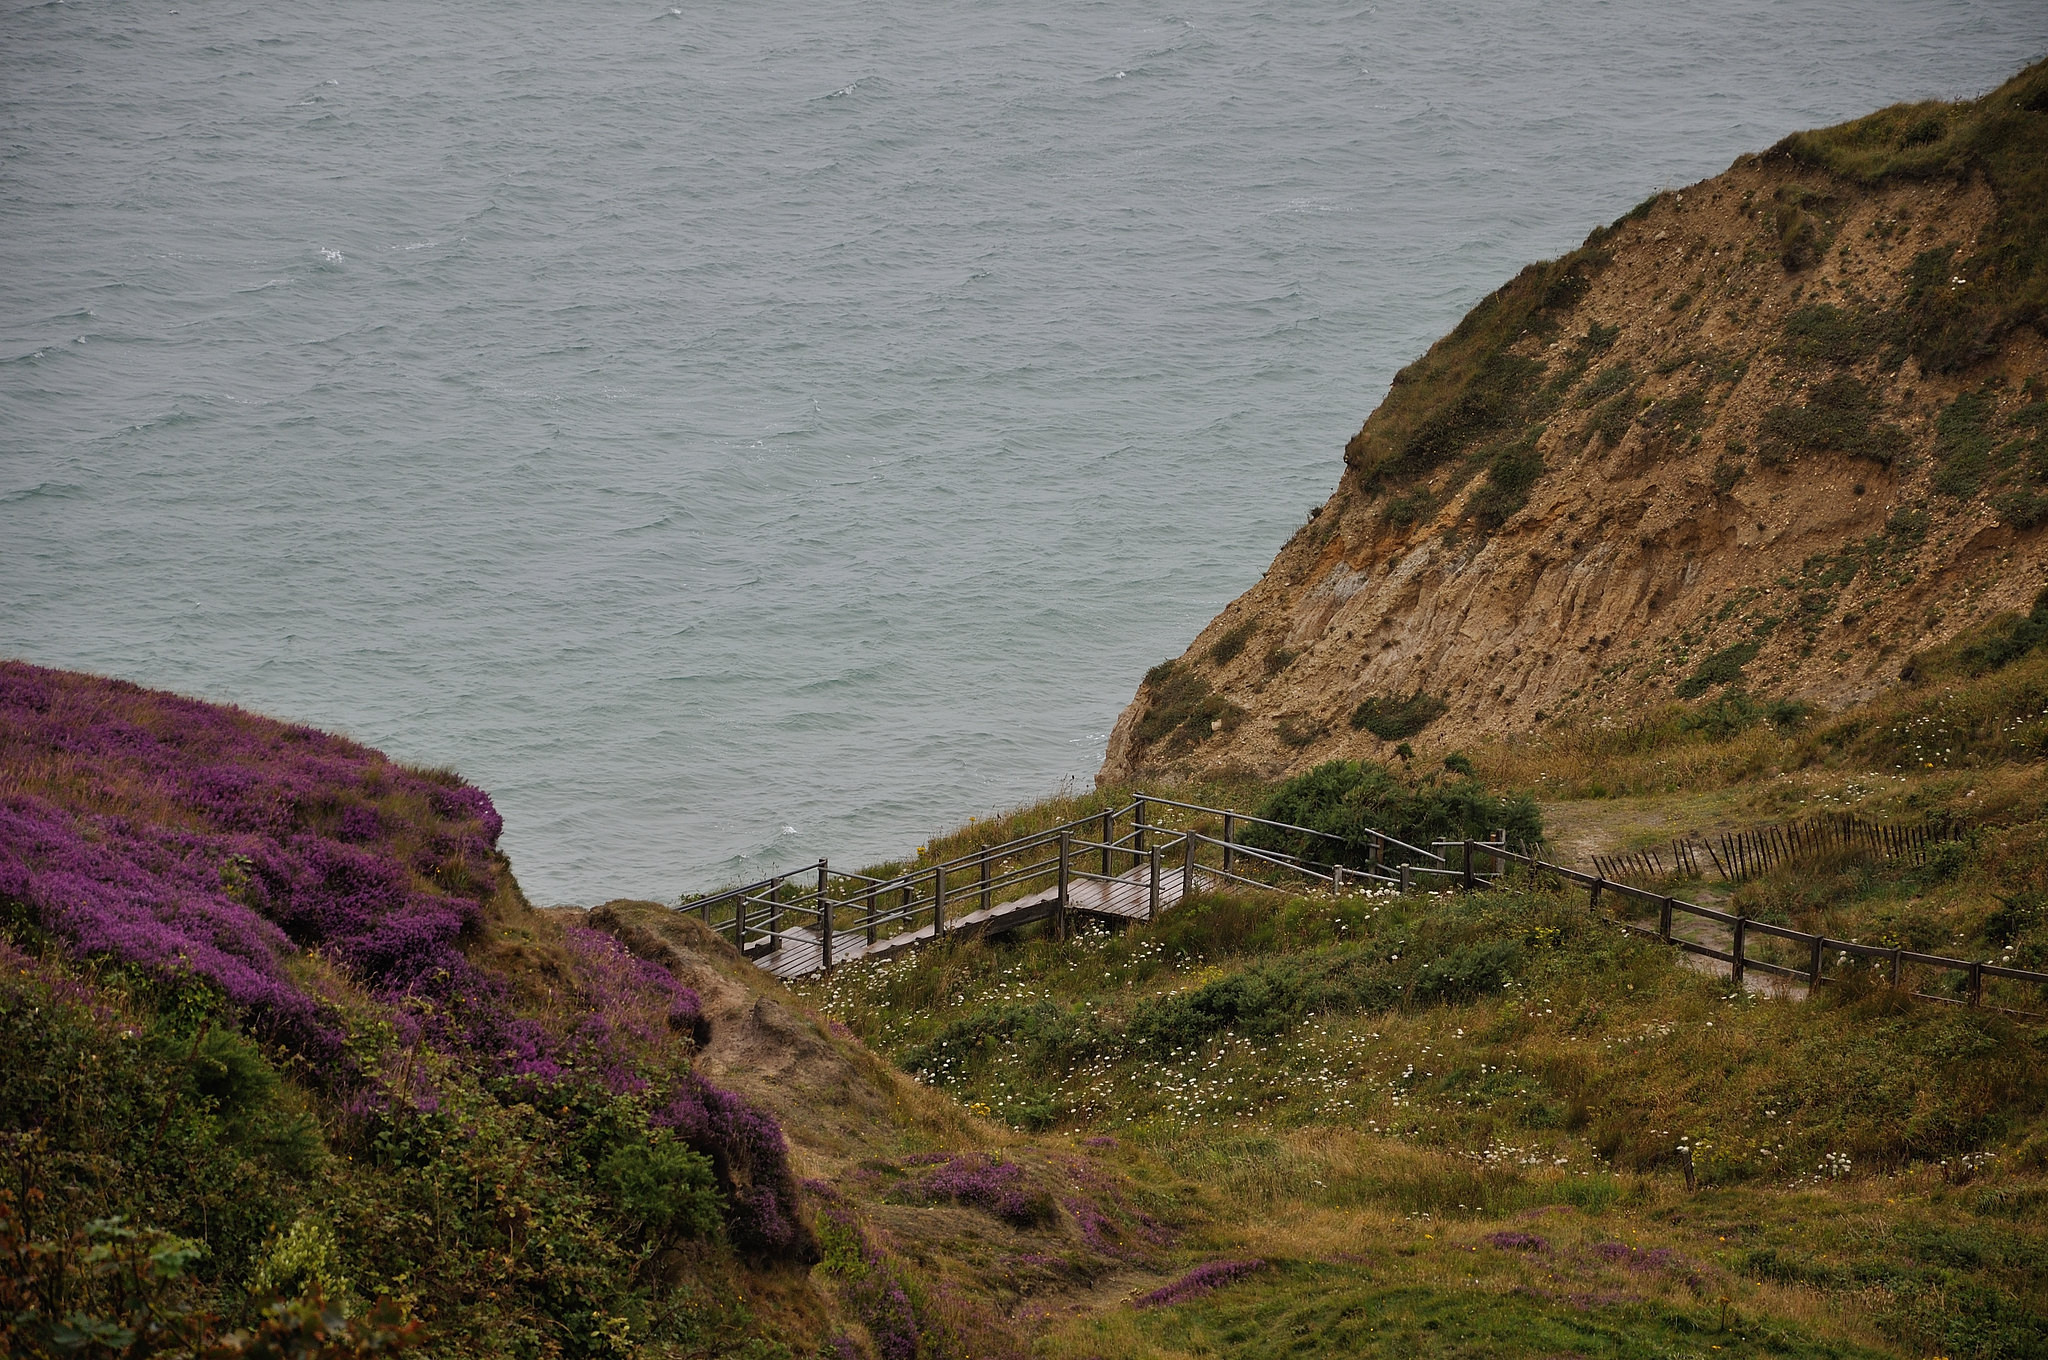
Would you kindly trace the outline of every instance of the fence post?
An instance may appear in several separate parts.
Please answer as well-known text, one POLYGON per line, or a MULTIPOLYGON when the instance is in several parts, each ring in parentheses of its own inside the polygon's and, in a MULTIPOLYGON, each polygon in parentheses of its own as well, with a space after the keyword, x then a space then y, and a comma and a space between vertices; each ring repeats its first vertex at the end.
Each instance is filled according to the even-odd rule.
POLYGON ((1113 812, 1106 808, 1101 815, 1101 872, 1105 878, 1113 876, 1111 844, 1113 837, 1113 812))
POLYGON ((1223 821, 1222 870, 1227 874, 1233 869, 1233 839, 1235 815, 1231 812, 1225 811, 1223 821))
POLYGON ((1342 864, 1333 864, 1332 869, 1332 883, 1333 893, 1340 894, 1343 886, 1344 870, 1342 864))
POLYGON ((866 932, 867 943, 872 946, 878 941, 878 929, 876 917, 876 907, 877 887, 871 883, 865 892, 866 932))
POLYGON ((1978 1007, 1981 1003, 1983 983, 1982 962, 1973 962, 1969 965, 1968 976, 1969 995, 1968 1005, 1973 1008, 1978 1007))
POLYGON ((1156 919, 1160 909, 1161 889, 1161 856, 1159 848, 1156 843, 1149 848, 1149 891, 1147 921, 1156 919))
POLYGON ((1146 850, 1146 799, 1140 794, 1134 798, 1134 848, 1141 856, 1146 850))
POLYGON ((1665 895, 1660 904, 1660 920, 1659 931, 1660 939, 1666 943, 1671 943, 1674 905, 1674 898, 1665 895))
MULTIPOLYGON (((980 909, 986 914, 991 908, 991 891, 990 882, 991 874, 990 849, 984 844, 980 855, 979 874, 981 888, 980 895, 980 909)), ((1067 833, 1063 832, 1063 843, 1067 833)))
POLYGON ((1734 982, 1739 989, 1743 982, 1745 970, 1747 916, 1738 914, 1733 925, 1732 974, 1734 982))
POLYGON ((736 949, 744 951, 744 940, 746 907, 747 897, 743 890, 736 895, 732 926, 733 944, 736 949))
POLYGON ((833 967, 833 931, 827 887, 828 864, 826 859, 821 857, 817 867, 816 909, 821 950, 822 967, 828 971, 833 967))
POLYGON ((1597 874, 1590 887, 1590 907, 1597 911, 1599 904, 1601 892, 1606 883, 1605 877, 1597 874))
POLYGON ((1463 843, 1462 888, 1468 892, 1474 888, 1473 856, 1474 842, 1468 838, 1463 843))
POLYGON ((1062 830, 1059 835, 1058 846, 1058 879, 1055 919, 1055 939, 1062 940, 1067 939, 1070 874, 1070 832, 1062 830))
POLYGON ((1891 950, 1890 967, 1890 985, 1895 988, 1899 985, 1901 960, 1901 948, 1895 947, 1891 950))
POLYGON ((779 952, 781 945, 780 931, 781 911, 780 892, 782 885, 779 881, 771 893, 768 910, 768 930, 770 953, 779 952))
POLYGON ((1404 863, 1399 866, 1400 893, 1406 894, 1412 890, 1412 865, 1404 863))
POLYGON ((942 861, 934 866, 934 890, 932 906, 934 921, 934 932, 933 937, 935 941, 941 936, 945 928, 944 919, 946 898, 945 867, 942 861))
POLYGON ((1823 961, 1824 936, 1814 935, 1811 946, 1809 996, 1817 993, 1821 980, 1823 961))

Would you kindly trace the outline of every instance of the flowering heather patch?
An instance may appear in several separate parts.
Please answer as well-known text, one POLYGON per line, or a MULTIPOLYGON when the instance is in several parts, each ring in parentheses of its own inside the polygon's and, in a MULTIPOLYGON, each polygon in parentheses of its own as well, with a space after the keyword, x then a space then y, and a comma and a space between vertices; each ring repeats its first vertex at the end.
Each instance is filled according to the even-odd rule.
POLYGON ((648 1083, 638 1070, 637 1056, 680 1036, 701 1045, 710 1035, 697 992, 677 982, 667 969, 633 955, 611 935, 580 925, 569 925, 563 935, 571 965, 577 1001, 575 1013, 564 1021, 563 1061, 590 1074, 614 1094, 645 1091, 648 1083))
POLYGON ((257 1025, 318 1064, 339 1053, 338 1029, 323 1007, 292 984, 283 963, 296 950, 321 948, 377 994, 406 1004, 420 1030, 441 1043, 477 1044, 516 1071, 546 1063, 539 1036, 503 1014, 498 990, 466 962, 456 945, 499 884, 494 844, 503 824, 486 794, 447 775, 406 769, 367 747, 316 730, 101 678, 0 661, 0 897, 21 905, 76 956, 106 956, 164 978, 192 977, 212 985, 257 1025))
POLYGON ((1499 1231, 1489 1235, 1485 1240, 1496 1249, 1543 1253, 1550 1251, 1550 1242, 1539 1234, 1515 1231, 1499 1231))
POLYGON ((809 1256, 811 1239, 795 1216, 795 1184, 782 1131, 772 1116, 693 1073, 686 1073, 671 1098, 650 1116, 652 1126, 671 1129, 690 1146, 709 1157, 728 1206, 728 1229, 735 1246, 753 1255, 787 1259, 809 1256))
POLYGON ((1174 1304, 1207 1294, 1219 1287, 1236 1281, 1264 1267, 1263 1259, 1213 1261, 1197 1267, 1172 1283, 1138 1298, 1134 1303, 1140 1307, 1158 1307, 1174 1304))
POLYGON ((1053 1217, 1053 1206, 1047 1194, 1028 1183, 1023 1167, 978 1152, 949 1156, 909 1182, 899 1192, 906 1197, 929 1201, 947 1199, 980 1209, 1016 1226, 1041 1226, 1053 1217))

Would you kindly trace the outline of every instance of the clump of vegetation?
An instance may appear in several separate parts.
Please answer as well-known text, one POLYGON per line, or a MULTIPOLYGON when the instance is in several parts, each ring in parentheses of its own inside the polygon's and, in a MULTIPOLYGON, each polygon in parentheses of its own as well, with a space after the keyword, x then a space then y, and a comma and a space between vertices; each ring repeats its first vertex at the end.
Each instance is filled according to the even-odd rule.
POLYGON ((1761 652, 1761 646, 1755 639, 1721 649, 1703 660, 1677 687, 1678 696, 1683 699, 1696 699, 1714 687, 1734 684, 1742 680, 1744 669, 1761 652))
POLYGON ((1364 865, 1373 859, 1376 831, 1421 847, 1440 839, 1485 838, 1504 828, 1515 843, 1534 844, 1542 839, 1542 821, 1533 801, 1522 795, 1496 795, 1470 775, 1439 781, 1433 774, 1406 780, 1376 761, 1329 761, 1282 783, 1260 807, 1258 816, 1323 834, 1312 836, 1262 826, 1246 834, 1246 843, 1318 861, 1364 865))
POLYGON ((1351 714, 1350 725, 1356 730, 1364 730, 1385 741, 1398 741, 1417 735, 1444 713, 1448 706, 1441 698, 1418 691, 1404 698, 1370 696, 1361 701, 1351 714))
POLYGON ((1256 619, 1247 619, 1229 630, 1210 647, 1209 656, 1212 663, 1219 667, 1227 665, 1243 652, 1244 648, 1257 634, 1259 625, 1256 619))
POLYGON ((1275 645, 1266 652, 1263 662, 1263 672, 1269 677, 1276 675, 1285 670, 1298 658, 1298 651, 1282 646, 1275 645))
POLYGON ((1277 734, 1284 745, 1297 749, 1311 745, 1328 733, 1328 725, 1321 720, 1306 716, 1290 714, 1281 716, 1276 725, 1277 734))
POLYGON ((1242 709, 1215 692, 1207 679, 1196 671, 1177 662, 1165 662, 1148 672, 1145 681, 1150 703, 1135 727, 1134 736, 1140 744, 1169 742, 1169 749, 1184 749, 1208 738, 1215 730, 1233 730, 1244 714, 1242 709))
POLYGON ((1844 309, 1828 303, 1810 303, 1795 310, 1784 321, 1781 352, 1802 363, 1853 366, 1872 358, 1895 342, 1893 319, 1886 313, 1844 309))
POLYGON ((1759 457, 1772 466, 1784 466, 1797 453, 1808 450, 1842 452, 1888 465, 1907 448, 1907 436, 1898 426, 1878 420, 1879 407, 1868 386, 1847 374, 1834 376, 1812 387, 1805 406, 1777 405, 1764 412, 1760 425, 1759 457))
POLYGON ((1966 392, 1959 395, 1937 415, 1935 450, 1937 467, 1932 481, 1936 492, 1965 500, 1977 494, 1989 469, 1993 439, 1990 427, 1994 407, 1983 393, 1966 392))
POLYGON ((1546 427, 1533 424, 1517 439, 1498 448, 1489 458, 1486 479, 1470 498, 1467 509, 1483 530, 1497 529, 1526 504, 1531 490, 1544 471, 1543 457, 1536 446, 1546 427))

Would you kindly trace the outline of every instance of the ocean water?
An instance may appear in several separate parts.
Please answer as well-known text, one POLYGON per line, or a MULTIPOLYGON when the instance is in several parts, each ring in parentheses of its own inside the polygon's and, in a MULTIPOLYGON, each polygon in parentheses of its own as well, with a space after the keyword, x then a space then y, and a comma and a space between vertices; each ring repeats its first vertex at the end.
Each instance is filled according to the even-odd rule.
POLYGON ((1716 173, 1740 152, 1901 99, 1979 94, 2048 49, 2041 0, 1390 2, 949 4, 834 0, 795 6, 455 0, 338 5, 7 3, 0 28, 0 653, 132 678, 347 732, 412 762, 454 765, 493 791, 520 879, 538 902, 670 895, 827 854, 846 865, 910 849, 932 830, 1088 780, 1136 680, 1251 582, 1340 471, 1339 451, 1399 368, 1524 262, 1561 252, 1653 191, 1716 173))

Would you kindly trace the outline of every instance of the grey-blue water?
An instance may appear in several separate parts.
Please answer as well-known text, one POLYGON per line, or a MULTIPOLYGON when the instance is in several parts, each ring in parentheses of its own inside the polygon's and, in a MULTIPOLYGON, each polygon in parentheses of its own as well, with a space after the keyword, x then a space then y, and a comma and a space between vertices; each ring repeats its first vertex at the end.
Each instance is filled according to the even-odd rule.
POLYGON ((1559 253, 1651 192, 1717 172, 1739 152, 1900 99, 1977 94, 2048 49, 2048 6, 2037 0, 1710 0, 1682 5, 1454 0, 999 4, 864 0, 785 5, 447 0, 329 5, 77 2, 5 6, 0 43, 0 653, 117 674, 343 730, 411 761, 454 764, 495 793, 517 872, 536 901, 663 895, 826 853, 845 863, 905 850, 931 830, 1086 779, 1135 680, 1250 582, 1339 472, 1339 449, 1402 365, 1526 260, 1559 253))

